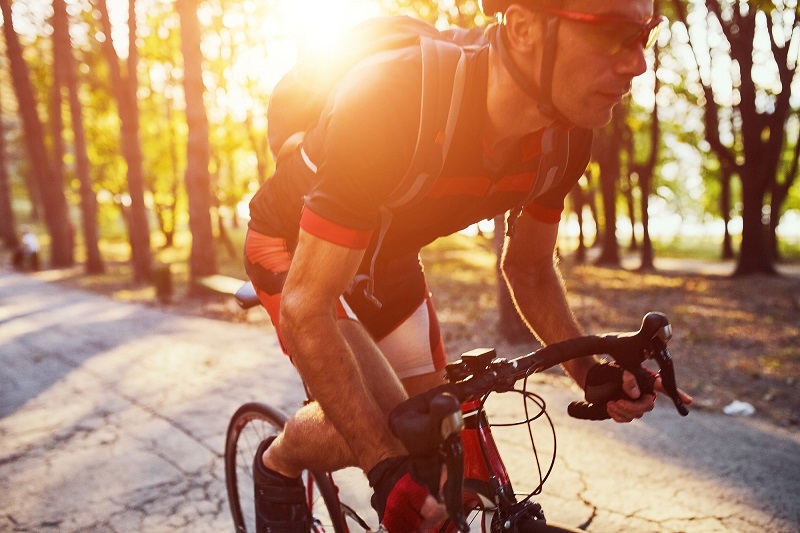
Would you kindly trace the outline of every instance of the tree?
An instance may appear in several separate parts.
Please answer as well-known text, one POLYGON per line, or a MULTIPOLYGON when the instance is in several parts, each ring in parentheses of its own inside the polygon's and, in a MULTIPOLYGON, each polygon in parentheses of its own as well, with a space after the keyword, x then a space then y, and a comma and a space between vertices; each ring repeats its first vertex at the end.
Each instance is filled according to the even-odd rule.
POLYGON ((112 41, 112 27, 108 12, 106 0, 94 0, 99 14, 104 39, 102 43, 103 51, 109 66, 112 86, 122 125, 120 133, 122 149, 127 165, 127 178, 130 207, 129 237, 134 281, 138 283, 149 282, 152 278, 152 256, 150 244, 150 232, 146 207, 144 200, 144 183, 141 144, 139 136, 139 113, 137 96, 138 82, 137 72, 138 54, 136 42, 136 27, 135 0, 129 0, 128 20, 129 40, 126 77, 123 77, 118 56, 112 41))
MULTIPOLYGON (((797 61, 796 52, 790 53, 799 23, 797 8, 783 2, 727 0, 710 0, 706 1, 707 13, 703 14, 698 7, 691 22, 684 2, 673 0, 673 5, 680 21, 688 28, 705 100, 706 137, 720 161, 722 174, 726 178, 736 173, 742 182, 742 242, 735 275, 761 273, 774 274, 773 255, 770 245, 769 227, 764 224, 764 211, 770 193, 773 201, 780 197, 780 191, 776 190, 782 153, 785 149, 786 123, 791 111, 790 100, 797 61), (730 89, 733 97, 724 98, 719 87, 712 85, 711 68, 723 62, 729 66, 733 83, 730 89), (759 66, 770 64, 778 74, 767 87, 754 73, 757 57, 759 66), (711 47, 693 32, 693 28, 701 30, 703 35, 718 35, 728 42, 727 56, 724 47, 711 47), (759 46, 761 36, 769 41, 769 51, 759 46), (719 130, 727 125, 733 129, 730 133, 719 130), (729 141, 723 140, 723 132, 728 134, 729 141)), ((786 177, 784 184, 794 180, 786 177)))
POLYGON ((6 152, 4 117, 2 103, 2 86, 0 86, 0 237, 8 249, 14 249, 18 244, 18 238, 15 228, 15 219, 11 203, 11 198, 10 185, 6 152))
POLYGON ((616 215, 617 185, 621 176, 622 168, 621 154, 622 150, 621 141, 625 124, 626 111, 621 105, 614 108, 611 122, 603 129, 597 130, 593 147, 593 157, 598 164, 600 171, 600 184, 603 202, 603 214, 604 221, 601 253, 597 260, 598 265, 620 266, 619 247, 616 232, 616 215))
POLYGON ((0 0, 0 7, 4 21, 3 27, 14 87, 23 126, 30 167, 38 185, 41 196, 45 221, 51 241, 51 266, 56 267, 67 267, 73 264, 74 236, 72 226, 69 220, 63 181, 50 167, 45 141, 44 129, 37 111, 37 101, 30 78, 28 66, 23 57, 22 48, 18 36, 13 28, 11 8, 9 0, 0 0))
POLYGON ((178 0, 176 5, 181 21, 182 50, 184 61, 184 86, 188 129, 187 162, 185 181, 189 205, 190 226, 192 235, 192 243, 190 259, 190 274, 193 279, 217 273, 217 265, 210 214, 210 184, 209 162, 210 158, 209 127, 203 99, 205 90, 202 78, 202 55, 200 46, 201 36, 199 22, 197 16, 197 0, 178 0))
MULTIPOLYGON (((97 201, 92 185, 89 172, 89 160, 87 152, 86 137, 83 123, 82 108, 78 92, 78 66, 73 55, 71 40, 69 34, 69 21, 65 0, 53 0, 53 41, 55 78, 54 91, 59 97, 55 99, 53 109, 56 117, 60 118, 61 104, 60 91, 62 83, 67 87, 76 164, 76 172, 80 185, 81 217, 86 255, 86 273, 97 274, 104 272, 104 263, 98 246, 97 201)), ((54 130, 54 146, 61 136, 61 129, 54 130)), ((57 156, 56 165, 63 165, 63 158, 57 156)))
MULTIPOLYGON (((635 161, 634 136, 631 136, 631 141, 629 158, 631 174, 636 174, 640 193, 640 210, 642 221, 643 236, 640 252, 640 270, 647 271, 654 269, 654 256, 652 242, 649 229, 649 200, 652 189, 652 183, 658 158, 661 135, 661 130, 658 112, 658 99, 656 97, 650 117, 648 151, 645 159, 642 163, 635 161)), ((659 65, 659 54, 660 50, 657 45, 654 50, 655 61, 653 69, 657 72, 659 65)), ((654 94, 658 95, 660 84, 658 76, 655 76, 654 94)))
POLYGON ((781 258, 778 246, 777 233, 777 227, 783 212, 783 208, 788 197, 791 189, 797 179, 800 156, 800 131, 798 131, 791 154, 790 161, 782 173, 782 179, 776 179, 772 186, 770 205, 769 229, 767 246, 773 260, 777 261, 781 258))

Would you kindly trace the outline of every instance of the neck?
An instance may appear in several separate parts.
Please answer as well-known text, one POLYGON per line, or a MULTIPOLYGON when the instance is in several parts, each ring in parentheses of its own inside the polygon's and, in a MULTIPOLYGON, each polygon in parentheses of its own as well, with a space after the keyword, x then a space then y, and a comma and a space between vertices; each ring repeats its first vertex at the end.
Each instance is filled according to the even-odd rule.
POLYGON ((488 124, 487 139, 491 148, 514 141, 529 133, 536 131, 553 123, 553 119, 547 117, 541 113, 538 102, 523 91, 508 72, 495 49, 491 47, 489 51, 489 63, 487 97, 487 108, 488 124))

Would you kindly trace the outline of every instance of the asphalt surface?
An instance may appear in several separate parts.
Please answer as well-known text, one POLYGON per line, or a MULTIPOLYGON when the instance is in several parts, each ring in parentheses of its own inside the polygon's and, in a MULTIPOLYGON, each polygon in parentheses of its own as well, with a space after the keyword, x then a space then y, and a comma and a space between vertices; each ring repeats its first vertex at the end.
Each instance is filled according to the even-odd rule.
MULTIPOLYGON (((177 315, 151 307, 121 303, 43 281, 41 277, 0 271, 0 531, 52 532, 223 532, 232 530, 225 494, 222 451, 228 418, 240 403, 258 399, 292 412, 303 398, 299 381, 270 332, 256 327, 177 315)), ((564 406, 578 394, 559 376, 544 375, 529 385, 546 399, 557 433, 557 460, 540 500, 550 519, 595 532, 800 532, 800 433, 757 421, 698 411, 682 419, 666 401, 644 419, 627 425, 579 422, 566 417, 564 406)), ((494 432, 517 489, 536 486, 536 469, 525 429, 496 428, 494 432)), ((489 409, 494 421, 510 421, 521 416, 519 396, 498 396, 489 409)), ((343 493, 357 508, 366 509, 367 492, 359 472, 350 472, 343 493)), ((534 428, 540 459, 546 471, 552 447, 549 429, 539 420, 534 428)))

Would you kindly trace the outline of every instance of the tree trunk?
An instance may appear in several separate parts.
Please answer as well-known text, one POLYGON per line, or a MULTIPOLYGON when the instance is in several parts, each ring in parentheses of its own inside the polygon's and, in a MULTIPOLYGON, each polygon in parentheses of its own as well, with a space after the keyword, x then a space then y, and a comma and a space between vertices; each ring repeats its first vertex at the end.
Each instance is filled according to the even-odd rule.
MULTIPOLYGON (((658 99, 656 97, 650 119, 650 132, 649 152, 647 160, 644 164, 637 168, 638 180, 641 195, 640 203, 643 231, 643 240, 640 255, 640 271, 651 271, 655 269, 654 260, 654 254, 651 237, 649 231, 649 199, 652 189, 652 184, 660 148, 661 131, 658 110, 658 99)), ((654 71, 658 70, 660 63, 660 49, 657 45, 654 49, 654 71)), ((654 85, 654 95, 659 94, 660 82, 656 75, 654 85)), ((633 159, 633 150, 630 157, 633 159)))
POLYGON ((65 0, 53 0, 53 23, 54 63, 63 75, 62 80, 68 89, 70 114, 74 140, 74 150, 76 162, 76 174, 80 184, 81 218, 86 256, 86 272, 90 274, 99 274, 105 271, 104 263, 99 250, 99 235, 97 221, 97 200, 91 184, 89 161, 81 105, 78 89, 78 66, 73 55, 71 41, 69 34, 69 21, 65 0))
POLYGON ((771 257, 767 250, 767 227, 764 223, 762 210, 763 206, 764 192, 760 186, 760 179, 748 175, 752 170, 745 168, 742 172, 743 210, 742 214, 743 224, 741 246, 738 263, 733 275, 738 276, 753 274, 776 274, 771 257))
POLYGON ((19 239, 16 230, 14 214, 12 207, 10 188, 10 183, 8 171, 3 123, 2 92, 2 85, 0 85, 0 239, 2 239, 6 248, 13 250, 19 245, 19 239))
POLYGON ((633 252, 637 251, 639 247, 638 239, 636 233, 636 208, 634 194, 633 195, 634 181, 631 173, 627 173, 625 177, 625 197, 631 229, 631 241, 628 249, 633 252))
POLYGON ((606 128, 597 132, 594 154, 600 168, 600 182, 603 202, 604 224, 601 253, 597 260, 597 264, 620 267, 619 247, 616 232, 616 210, 617 188, 621 170, 619 137, 621 113, 625 113, 619 106, 614 110, 612 121, 606 128))
POLYGON ((182 43, 181 47, 184 60, 184 87, 188 130, 187 163, 185 181, 189 205, 190 225, 192 240, 190 259, 190 276, 192 280, 217 273, 217 265, 210 212, 211 207, 209 162, 210 158, 209 127, 203 99, 205 89, 202 78, 202 55, 200 47, 201 36, 197 12, 197 0, 178 0, 176 5, 180 18, 182 43))
MULTIPOLYGON (((65 50, 57 44, 58 36, 54 30, 53 39, 53 85, 51 89, 50 114, 51 142, 53 154, 52 171, 52 178, 63 186, 66 182, 64 168, 64 156, 65 150, 63 136, 64 127, 62 109, 63 100, 62 89, 66 83, 66 64, 60 60, 65 50)), ((68 227, 69 251, 68 265, 72 265, 74 261, 74 229, 71 222, 68 227)), ((54 26, 57 22, 58 13, 54 13, 54 26)), ((66 10, 62 12, 66 17, 66 10)))
POLYGON ((581 264, 585 263, 586 257, 586 250, 585 237, 583 227, 584 220, 583 213, 584 207, 586 204, 584 197, 584 192, 580 183, 577 183, 571 190, 569 194, 573 208, 577 217, 578 225, 578 244, 575 255, 575 259, 577 263, 581 264))
POLYGON ((121 141, 122 149, 127 165, 128 193, 130 197, 130 215, 129 236, 134 282, 143 283, 152 281, 152 255, 150 241, 150 232, 146 207, 144 201, 144 179, 143 175, 141 145, 139 137, 139 112, 136 91, 138 86, 136 68, 137 53, 135 44, 136 30, 136 20, 133 14, 136 0, 129 0, 129 32, 130 40, 127 79, 123 78, 118 57, 111 38, 111 25, 105 0, 96 0, 105 39, 102 45, 110 70, 112 85, 121 120, 121 141))
POLYGON ((773 184, 771 192, 771 202, 769 232, 768 236, 769 240, 768 246, 772 253, 773 260, 777 262, 781 259, 777 236, 777 228, 780 222, 782 211, 782 207, 787 199, 790 191, 796 180, 798 172, 800 168, 800 134, 797 135, 794 146, 791 162, 788 169, 784 173, 782 182, 777 181, 773 184))
POLYGON ((12 26, 12 17, 9 0, 0 0, 0 8, 4 20, 3 29, 6 41, 7 55, 9 59, 14 87, 23 124, 24 134, 31 169, 38 184, 46 224, 50 237, 51 263, 52 267, 67 267, 73 264, 73 232, 69 219, 63 181, 58 178, 49 167, 43 127, 37 112, 37 103, 33 87, 30 80, 28 65, 24 61, 22 50, 18 37, 12 26))
POLYGON ((722 176, 721 177, 721 190, 720 207, 724 224, 724 231, 722 253, 722 258, 727 260, 734 258, 734 253, 731 234, 729 228, 732 208, 731 201, 731 180, 732 174, 728 166, 723 164, 721 167, 722 176))
POLYGON ((642 196, 640 200, 642 217, 643 233, 642 245, 640 253, 641 260, 639 269, 643 271, 651 271, 655 269, 653 248, 651 238, 649 231, 649 216, 648 212, 650 188, 650 178, 642 179, 640 175, 640 182, 639 184, 642 196))

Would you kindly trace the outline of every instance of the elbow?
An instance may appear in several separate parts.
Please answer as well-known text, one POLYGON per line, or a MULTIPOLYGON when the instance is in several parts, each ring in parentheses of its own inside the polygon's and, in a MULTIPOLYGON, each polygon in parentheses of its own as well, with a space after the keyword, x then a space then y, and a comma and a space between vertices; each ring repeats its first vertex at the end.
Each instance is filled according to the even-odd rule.
POLYGON ((284 291, 281 296, 280 312, 278 325, 283 339, 293 357, 304 352, 303 346, 309 339, 313 339, 317 334, 323 330, 328 322, 335 324, 334 317, 327 306, 316 304, 299 291, 284 291))
POLYGON ((298 341, 303 335, 303 328, 308 325, 309 321, 308 305, 304 303, 303 298, 295 293, 285 291, 281 296, 279 319, 279 325, 281 335, 290 349, 290 353, 294 352, 298 341))

